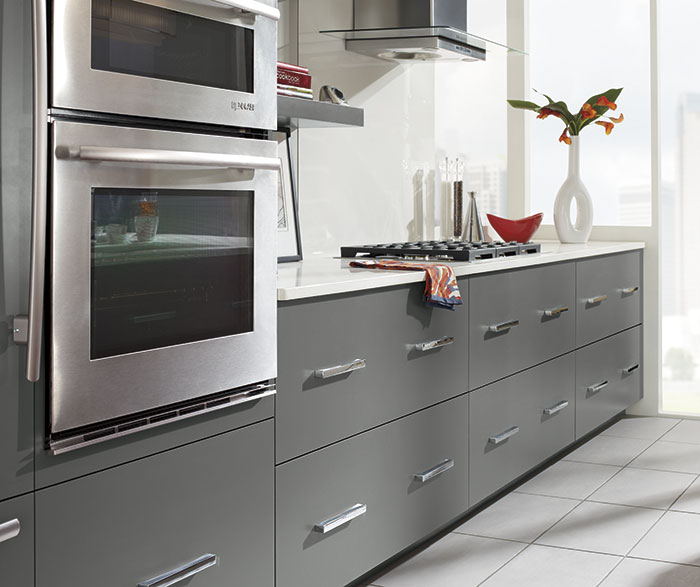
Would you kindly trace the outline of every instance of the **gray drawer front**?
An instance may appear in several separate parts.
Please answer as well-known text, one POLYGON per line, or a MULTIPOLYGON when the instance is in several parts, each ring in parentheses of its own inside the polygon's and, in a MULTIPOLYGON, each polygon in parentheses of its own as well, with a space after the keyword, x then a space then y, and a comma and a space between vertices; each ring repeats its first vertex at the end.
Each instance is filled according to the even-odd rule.
POLYGON ((639 326, 576 351, 576 436, 579 438, 632 405, 642 398, 641 336, 643 327, 639 326), (608 383, 598 391, 590 388, 604 382, 608 383), (629 369, 636 365, 640 366, 628 373, 629 369))
POLYGON ((473 389, 572 350, 574 346, 575 267, 572 262, 493 274, 472 278, 470 282, 470 349, 469 388, 473 389), (498 333, 491 332, 490 327, 508 322, 517 319, 520 325, 498 333), (545 316, 547 310, 554 310, 555 316, 545 316), (557 314, 556 310, 565 307, 569 310, 557 314))
MULTIPOLYGON (((278 311, 278 393, 276 401, 276 459, 280 463, 462 393, 467 390, 467 306, 460 306, 454 311, 427 308, 422 300, 423 282, 409 286, 317 299, 301 303, 280 304, 278 311), (366 359, 366 367, 348 374, 322 379, 314 375, 315 370, 347 364, 356 359, 366 359), (453 344, 422 352, 415 349, 416 344, 436 340, 453 336, 453 344)), ((462 298, 467 299, 467 280, 460 280, 462 298)))
MULTIPOLYGON (((13 538, 0 542, 0 585, 11 587, 34 587, 34 496, 30 494, 0 503, 0 525, 18 520, 20 525, 20 533, 13 538)), ((53 584, 58 587, 58 583, 53 584)))
POLYGON ((467 445, 468 396, 460 397, 362 434, 277 467, 277 587, 341 587, 442 525, 466 511, 468 486, 467 445), (314 525, 348 509, 356 503, 368 506, 365 514, 325 534, 313 531, 314 525), (424 483, 416 482, 414 475, 428 470, 446 459, 454 459, 454 467, 424 483))
POLYGON ((569 444, 574 441, 574 358, 572 353, 470 393, 470 507, 476 504, 569 444), (515 428, 520 430, 508 439, 495 443, 489 440, 515 428), (543 413, 546 408, 551 408, 566 400, 570 404, 551 416, 543 413))
POLYGON ((585 345, 641 323, 642 317, 641 289, 642 285, 641 252, 631 252, 609 256, 594 258, 577 262, 577 331, 576 342, 577 346, 585 345), (590 303, 590 301, 607 295, 605 300, 598 303, 590 303), (635 291, 624 292, 635 288, 640 288, 635 291))
POLYGON ((37 492, 36 497, 37 536, 36 587, 60 587, 92 585, 103 587, 131 587, 181 566, 209 553, 219 555, 219 564, 200 572, 187 583, 188 587, 252 586, 269 587, 274 586, 274 492, 273 423, 267 421, 37 492))

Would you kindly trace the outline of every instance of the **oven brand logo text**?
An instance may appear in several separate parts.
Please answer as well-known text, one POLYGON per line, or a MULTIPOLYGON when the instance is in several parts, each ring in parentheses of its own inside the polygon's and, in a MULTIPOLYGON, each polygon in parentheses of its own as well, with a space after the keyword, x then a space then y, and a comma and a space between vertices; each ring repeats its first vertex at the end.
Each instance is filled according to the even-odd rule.
POLYGON ((255 112, 255 103, 236 101, 231 101, 231 108, 234 112, 241 111, 246 111, 255 112))

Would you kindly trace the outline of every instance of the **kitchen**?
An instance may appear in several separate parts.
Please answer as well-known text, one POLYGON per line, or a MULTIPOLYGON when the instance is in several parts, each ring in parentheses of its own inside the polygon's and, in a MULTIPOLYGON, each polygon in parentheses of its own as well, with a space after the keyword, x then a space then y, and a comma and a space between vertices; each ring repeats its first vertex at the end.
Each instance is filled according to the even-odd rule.
MULTIPOLYGON (((1 85, 3 269, 8 336, 3 354, 2 441, 0 445, 0 576, 11 585, 202 585, 289 586, 502 584, 677 585, 697 583, 697 555, 688 548, 667 554, 657 552, 669 530, 692 533, 697 439, 691 409, 665 409, 661 401, 660 262, 658 151, 640 141, 653 161, 647 207, 654 222, 609 223, 599 196, 593 202, 602 217, 587 244, 559 244, 549 214, 554 198, 542 204, 530 176, 543 174, 535 144, 540 132, 558 151, 548 170, 560 182, 566 170, 566 146, 557 143, 553 120, 535 121, 506 105, 506 98, 531 99, 528 67, 536 74, 538 2, 469 2, 469 33, 487 38, 485 61, 401 64, 354 52, 345 37, 360 19, 346 0, 222 1, 41 0, 3 3, 2 75, 23 83, 1 85), (447 161, 462 160, 466 191, 476 189, 482 210, 517 219, 544 209, 548 215, 534 238, 541 252, 470 262, 451 262, 464 303, 453 312, 423 305, 423 273, 348 268, 339 247, 450 238, 452 216, 443 203, 447 161), (265 108, 275 70, 269 51, 276 37, 279 61, 310 67, 315 97, 323 84, 339 88, 351 106, 279 100, 279 108, 265 108), (287 217, 299 235, 274 252, 274 194, 282 156, 270 139, 279 122, 289 127, 289 184, 296 193, 287 217), (187 41, 215 53, 224 41, 245 56, 218 67, 193 66, 175 33, 184 21, 187 41), (152 61, 133 62, 155 39, 174 49, 152 61), (623 538, 592 548, 586 536, 618 534, 623 538), (485 178, 490 173, 504 184, 487 200, 485 178), (46 92, 32 93, 33 78, 44 66, 46 92), (632 486, 647 487, 652 495, 617 499, 632 486), (525 510, 532 523, 525 536, 516 534, 525 510), (104 54, 115 46, 132 43, 130 52, 104 54), (275 264, 275 255, 304 258, 275 264)), ((614 164, 636 166, 639 160, 615 160, 616 142, 633 125, 658 133, 659 111, 635 106, 636 88, 625 77, 620 103, 629 120, 610 137, 591 129, 614 164)), ((658 2, 631 1, 654 48, 658 2)), ((584 179, 606 176, 603 162, 583 159, 584 179)), ((659 74, 646 60, 647 76, 659 74)))

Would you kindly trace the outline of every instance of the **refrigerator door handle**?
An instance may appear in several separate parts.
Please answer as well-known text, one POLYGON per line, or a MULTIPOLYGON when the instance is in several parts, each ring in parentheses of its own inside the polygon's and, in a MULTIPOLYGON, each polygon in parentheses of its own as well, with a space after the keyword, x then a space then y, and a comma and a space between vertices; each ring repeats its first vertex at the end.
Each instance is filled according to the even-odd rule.
POLYGON ((33 113, 34 117, 33 146, 32 207, 29 300, 29 316, 15 316, 12 327, 13 339, 17 344, 27 344, 26 378, 33 383, 40 378, 45 281, 47 208, 48 132, 48 67, 46 3, 42 0, 33 0, 32 10, 33 24, 33 113))

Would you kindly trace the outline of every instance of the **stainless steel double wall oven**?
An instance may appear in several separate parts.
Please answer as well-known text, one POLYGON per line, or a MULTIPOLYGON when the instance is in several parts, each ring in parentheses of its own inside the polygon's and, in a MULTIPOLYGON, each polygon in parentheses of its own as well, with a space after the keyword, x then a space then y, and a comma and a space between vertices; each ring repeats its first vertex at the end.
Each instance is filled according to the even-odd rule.
POLYGON ((266 133, 276 125, 276 0, 52 0, 34 0, 35 52, 35 150, 31 288, 28 326, 28 378, 35 381, 40 375, 41 332, 46 331, 46 369, 50 390, 49 449, 61 452, 170 421, 250 401, 275 392, 276 363, 275 224, 279 161, 275 144, 266 133))

